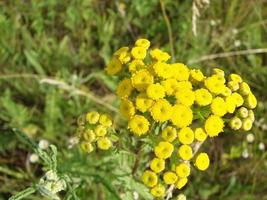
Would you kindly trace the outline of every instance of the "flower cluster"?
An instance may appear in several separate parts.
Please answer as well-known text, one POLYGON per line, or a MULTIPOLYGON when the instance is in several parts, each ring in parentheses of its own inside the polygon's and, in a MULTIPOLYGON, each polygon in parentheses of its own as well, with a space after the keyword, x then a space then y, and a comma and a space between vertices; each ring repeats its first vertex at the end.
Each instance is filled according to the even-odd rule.
POLYGON ((95 148, 96 147, 102 150, 107 150, 112 146, 111 135, 114 131, 112 127, 112 121, 110 117, 106 114, 101 114, 95 111, 91 111, 84 115, 82 115, 78 118, 77 122, 78 126, 76 133, 81 142, 81 149, 84 151, 88 153, 92 152, 95 148))
POLYGON ((230 129, 247 131, 251 129, 254 119, 253 109, 257 106, 257 101, 250 89, 249 85, 237 74, 231 74, 227 77, 222 69, 214 68, 210 76, 205 76, 200 69, 189 69, 184 63, 167 63, 171 55, 159 49, 155 49, 149 50, 150 42, 145 39, 138 39, 133 48, 123 47, 115 52, 110 62, 106 68, 107 74, 119 76, 121 80, 117 88, 117 95, 121 98, 120 108, 120 112, 128 120, 128 127, 131 132, 138 137, 145 136, 157 138, 157 143, 154 147, 154 157, 150 163, 150 169, 146 170, 142 177, 144 184, 151 188, 151 193, 156 197, 161 197, 165 195, 166 185, 174 185, 179 189, 183 188, 187 183, 192 164, 198 169, 202 171, 206 170, 209 166, 210 161, 208 156, 205 152, 198 153, 193 151, 196 145, 205 141, 207 137, 213 137, 217 136, 224 131, 225 126, 229 124, 230 129), (159 128, 160 132, 156 134, 155 127, 159 128))

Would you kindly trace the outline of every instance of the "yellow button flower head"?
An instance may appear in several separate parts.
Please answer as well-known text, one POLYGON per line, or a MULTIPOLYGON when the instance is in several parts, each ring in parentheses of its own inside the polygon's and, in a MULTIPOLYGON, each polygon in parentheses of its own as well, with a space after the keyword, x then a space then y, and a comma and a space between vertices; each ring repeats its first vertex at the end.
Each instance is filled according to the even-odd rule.
POLYGON ((170 118, 172 114, 172 106, 167 100, 163 99, 160 99, 156 101, 156 103, 152 106, 150 111, 151 115, 155 121, 160 122, 164 122, 170 119, 170 118))
POLYGON ((133 75, 131 79, 132 79, 132 84, 138 91, 142 91, 146 90, 147 86, 153 83, 154 79, 152 75, 145 69, 141 69, 143 70, 140 70, 134 74, 133 75))
POLYGON ((163 129, 162 134, 162 138, 167 141, 170 142, 172 142, 176 139, 177 135, 177 131, 174 127, 170 126, 167 126, 167 127, 163 129))
POLYGON ((131 131, 132 132, 138 136, 140 136, 144 134, 146 134, 149 129, 149 122, 144 116, 138 115, 136 115, 132 117, 129 121, 128 126, 131 131))
POLYGON ((226 106, 227 108, 227 112, 230 113, 234 113, 234 112, 236 108, 236 98, 235 100, 234 96, 230 95, 231 96, 227 96, 225 99, 226 106))
POLYGON ((103 115, 100 115, 99 122, 101 124, 104 126, 108 127, 112 126, 112 121, 109 115, 105 114, 101 114, 103 115))
POLYGON ((157 177, 156 173, 153 172, 149 170, 147 170, 143 173, 142 178, 142 180, 145 185, 149 187, 155 187, 153 186, 157 185, 158 181, 158 177, 157 177))
POLYGON ((130 100, 126 99, 122 99, 121 101, 120 108, 120 112, 125 118, 130 119, 135 113, 135 109, 134 105, 130 100))
POLYGON ((83 134, 84 141, 85 139, 87 142, 91 142, 95 141, 96 136, 93 130, 87 129, 83 134))
POLYGON ((254 109, 257 105, 257 100, 255 96, 251 93, 249 94, 245 97, 245 103, 246 107, 250 109, 254 109))
POLYGON ((81 147, 82 151, 86 152, 87 153, 91 153, 94 149, 93 145, 89 142, 84 141, 81 143, 81 147))
POLYGON ((135 46, 142 47, 146 49, 148 49, 150 46, 150 41, 146 39, 140 38, 142 39, 138 39, 135 43, 135 46))
POLYGON ((206 140, 207 136, 207 135, 204 130, 203 128, 196 128, 194 132, 195 136, 195 139, 200 142, 202 142, 206 140))
POLYGON ((171 64, 171 66, 173 69, 175 79, 179 81, 187 81, 189 78, 190 72, 186 65, 185 65, 181 63, 173 63, 175 64, 171 64))
POLYGON ((240 85, 239 90, 240 88, 239 93, 242 94, 244 96, 245 96, 251 93, 251 91, 250 86, 245 82, 244 82, 240 83, 240 85))
POLYGON ((146 56, 146 49, 143 47, 133 47, 131 51, 131 55, 132 55, 134 59, 138 59, 143 60, 146 56))
POLYGON ((222 76, 226 76, 225 75, 224 71, 218 68, 213 68, 212 70, 214 75, 215 74, 222 76))
POLYGON ((186 106, 190 106, 194 104, 195 96, 194 92, 192 90, 185 88, 181 89, 177 89, 179 90, 175 93, 176 100, 177 98, 177 103, 178 103, 182 104, 186 106))
POLYGON ((205 106, 209 105, 212 101, 212 96, 210 92, 206 89, 202 89, 204 88, 200 89, 197 89, 195 92, 195 100, 197 104, 201 106, 205 106))
POLYGON ((199 170, 204 171, 208 168, 210 163, 209 156, 205 153, 200 153, 197 157, 195 163, 195 165, 199 170))
POLYGON ((116 92, 118 96, 122 98, 127 97, 129 97, 131 94, 134 88, 133 87, 131 81, 131 79, 125 79, 121 81, 118 85, 117 90, 116 92))
POLYGON ((98 112, 94 111, 90 111, 92 112, 88 112, 86 115, 86 120, 91 124, 96 124, 98 121, 100 116, 98 112))
POLYGON ((205 77, 201 71, 202 70, 197 69, 193 69, 191 70, 190 71, 190 76, 193 82, 194 81, 199 82, 203 81, 205 77))
POLYGON ((130 72, 132 73, 136 73, 134 72, 141 70, 139 69, 144 69, 145 67, 145 65, 143 61, 141 60, 132 60, 134 61, 130 62, 128 67, 130 72))
POLYGON ((252 120, 253 123, 255 120, 254 112, 252 110, 248 110, 248 118, 252 120))
POLYGON ((105 70, 106 70, 109 75, 115 75, 121 71, 122 69, 122 64, 120 60, 116 57, 112 57, 110 61, 105 70))
POLYGON ((177 181, 178 177, 177 176, 174 172, 170 171, 168 171, 164 173, 163 178, 163 179, 166 185, 167 184, 168 185, 173 184, 177 181))
POLYGON ((158 83, 154 84, 150 84, 147 88, 146 93, 148 97, 154 100, 160 99, 165 97, 165 91, 163 86, 158 83))
POLYGON ((247 131, 251 130, 253 123, 251 119, 247 118, 245 119, 243 119, 242 122, 242 129, 245 131, 247 131))
POLYGON ((170 157, 171 156, 174 149, 174 147, 171 143, 167 142, 160 142, 154 149, 155 154, 158 158, 165 159, 170 157))
POLYGON ((150 165, 151 171, 152 169, 155 173, 159 173, 165 169, 165 160, 157 158, 155 158, 151 161, 150 165))
POLYGON ((184 178, 189 176, 190 174, 190 167, 189 165, 185 163, 183 163, 179 164, 176 168, 176 173, 179 177, 180 178, 184 178))
POLYGON ((179 141, 183 144, 191 144, 194 140, 194 133, 191 128, 187 127, 185 127, 181 129, 178 133, 178 137, 179 141))
POLYGON ((207 78, 204 82, 205 85, 207 89, 211 92, 215 94, 221 94, 223 91, 225 86, 223 81, 219 79, 221 77, 217 75, 212 75, 212 76, 207 78))
POLYGON ((168 79, 166 78, 171 78, 173 75, 172 67, 168 64, 163 62, 156 62, 153 66, 154 71, 157 76, 163 78, 168 79))
POLYGON ((114 54, 120 61, 120 62, 124 64, 128 63, 131 59, 131 57, 128 51, 129 48, 127 47, 122 47, 121 49, 117 50, 114 54))
POLYGON ((229 81, 227 84, 227 85, 231 90, 232 91, 237 91, 239 88, 239 83, 235 81, 229 81))
POLYGON ((217 97, 213 99, 210 108, 211 106, 211 109, 212 113, 218 116, 224 116, 227 112, 227 106, 224 100, 222 99, 224 98, 218 97, 217 97))
POLYGON ((193 114, 192 110, 189 107, 179 104, 175 105, 173 107, 172 113, 173 111, 171 118, 172 123, 178 127, 179 128, 185 127, 190 125, 192 122, 193 118, 193 114))
POLYGON ((150 109, 151 107, 154 103, 155 102, 151 99, 147 97, 146 93, 140 93, 136 98, 136 108, 143 113, 150 109))
POLYGON ((247 118, 249 113, 247 108, 243 107, 240 107, 238 110, 238 116, 242 118, 247 118))
POLYGON ((236 106, 238 107, 243 105, 244 101, 243 97, 239 94, 239 93, 235 92, 234 93, 233 92, 231 96, 233 96, 231 97, 235 99, 236 106))
POLYGON ((150 51, 150 54, 153 59, 157 61, 164 62, 165 62, 170 59, 170 55, 168 53, 164 52, 159 49, 154 49, 150 51))
POLYGON ((224 125, 224 121, 218 116, 214 115, 210 115, 207 119, 205 123, 205 130, 207 134, 211 137, 218 136, 219 133, 222 132, 223 132, 224 125))
POLYGON ((181 189, 187 184, 188 180, 187 178, 179 178, 177 182, 176 181, 175 186, 179 189, 181 189))
POLYGON ((163 197, 165 194, 165 188, 162 184, 158 184, 158 185, 152 188, 150 192, 151 192, 151 194, 155 197, 163 197))
POLYGON ((181 145, 178 150, 178 155, 184 160, 190 160, 192 158, 193 154, 192 148, 188 145, 181 145))
POLYGON ((121 47, 121 48, 116 51, 115 51, 114 55, 117 56, 121 55, 123 53, 128 52, 129 48, 130 47, 121 47))
POLYGON ((222 92, 221 93, 222 95, 226 97, 231 95, 232 93, 231 89, 225 86, 222 92))
POLYGON ((101 125, 99 125, 95 128, 95 132, 96 136, 101 137, 105 136, 107 134, 107 130, 105 126, 101 125))
POLYGON ((232 81, 234 81, 240 83, 242 82, 242 78, 237 74, 230 74, 229 76, 229 80, 232 81))
POLYGON ((178 83, 176 79, 172 78, 165 80, 161 82, 161 84, 164 88, 167 95, 171 96, 172 94, 173 96, 178 87, 178 83))
POLYGON ((242 126, 242 122, 240 118, 236 117, 234 117, 230 120, 229 124, 231 129, 235 130, 239 130, 242 126))
POLYGON ((106 137, 100 137, 97 141, 97 145, 99 149, 103 150, 107 150, 112 146, 112 142, 106 137))
POLYGON ((179 81, 177 84, 175 89, 176 89, 175 93, 176 92, 180 89, 188 89, 192 90, 192 83, 189 81, 179 81))

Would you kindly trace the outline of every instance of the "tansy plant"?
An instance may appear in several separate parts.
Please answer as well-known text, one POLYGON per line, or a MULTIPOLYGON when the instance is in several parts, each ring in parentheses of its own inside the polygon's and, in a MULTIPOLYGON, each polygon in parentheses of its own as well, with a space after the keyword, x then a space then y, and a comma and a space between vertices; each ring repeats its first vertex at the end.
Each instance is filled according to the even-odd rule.
POLYGON ((138 39, 133 47, 123 47, 115 52, 106 68, 106 72, 110 75, 118 76, 121 81, 119 82, 116 93, 120 99, 120 113, 128 120, 128 128, 133 135, 141 139, 147 138, 153 141, 154 155, 147 170, 145 170, 141 178, 144 184, 149 188, 152 195, 157 198, 170 198, 170 194, 174 188, 181 189, 187 184, 192 166, 195 166, 198 170, 203 171, 209 167, 210 161, 208 154, 204 152, 198 152, 199 146, 209 137, 216 137, 228 127, 234 130, 240 130, 247 131, 251 129, 254 121, 254 116, 253 109, 257 106, 257 101, 248 84, 237 74, 231 74, 227 77, 221 69, 215 68, 209 76, 203 74, 201 70, 197 69, 189 69, 184 63, 169 63, 170 55, 166 52, 159 49, 149 49, 150 45, 149 41, 145 39, 138 39))

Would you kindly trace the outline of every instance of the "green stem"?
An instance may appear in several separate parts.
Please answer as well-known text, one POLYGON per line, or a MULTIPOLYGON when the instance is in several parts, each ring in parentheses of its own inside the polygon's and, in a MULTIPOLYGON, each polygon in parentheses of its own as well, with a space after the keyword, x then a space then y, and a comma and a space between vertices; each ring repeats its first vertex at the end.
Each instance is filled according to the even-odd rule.
POLYGON ((9 198, 9 200, 19 200, 24 198, 32 194, 36 191, 36 188, 34 187, 30 187, 16 194, 9 198))

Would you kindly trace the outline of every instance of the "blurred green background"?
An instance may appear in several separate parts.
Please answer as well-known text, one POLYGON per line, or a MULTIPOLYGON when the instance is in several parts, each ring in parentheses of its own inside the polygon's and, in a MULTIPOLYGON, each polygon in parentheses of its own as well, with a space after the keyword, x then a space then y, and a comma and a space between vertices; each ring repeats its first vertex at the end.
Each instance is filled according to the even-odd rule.
MULTIPOLYGON (((263 147, 267 144, 267 88, 267 2, 263 0, 214 0, 207 4, 199 4, 200 0, 194 1, 200 14, 192 13, 193 1, 177 0, 148 0, 121 1, 101 0, 67 0, 63 1, 51 0, 1 0, 0 5, 0 199, 6 200, 13 194, 38 181, 42 173, 42 165, 38 163, 29 163, 29 157, 32 151, 15 137, 9 130, 13 127, 17 127, 37 142, 43 138, 56 145, 60 153, 59 159, 61 171, 68 169, 69 164, 77 161, 77 167, 96 170, 99 176, 107 177, 107 181, 96 177, 84 177, 76 189, 77 196, 81 199, 114 199, 112 193, 114 188, 122 199, 133 199, 133 193, 142 187, 135 182, 128 187, 128 179, 122 175, 110 174, 118 165, 124 169, 130 169, 135 156, 120 155, 100 162, 99 158, 89 158, 83 155, 76 149, 72 151, 68 150, 68 146, 75 131, 76 119, 80 114, 94 108, 114 114, 118 105, 114 93, 118 79, 106 76, 103 70, 113 52, 122 46, 131 45, 139 37, 149 38, 153 47, 159 47, 169 52, 174 51, 174 61, 184 62, 191 67, 200 68, 207 73, 214 67, 220 67, 228 73, 238 73, 250 84, 259 102, 256 112, 256 123, 250 132, 255 136, 253 142, 247 139, 248 133, 237 133, 227 132, 220 137, 206 143, 203 148, 211 154, 212 164, 208 171, 203 173, 194 172, 187 187, 182 190, 189 199, 213 200, 222 199, 267 200, 267 153, 263 147), (197 35, 193 34, 191 25, 196 25, 197 35), (198 16, 192 21, 192 15, 198 16), (97 160, 99 165, 92 165, 97 160)), ((36 193, 27 199, 46 199, 36 193)), ((140 199, 145 199, 140 190, 140 199)))

